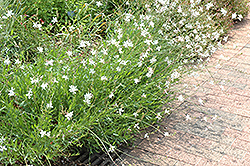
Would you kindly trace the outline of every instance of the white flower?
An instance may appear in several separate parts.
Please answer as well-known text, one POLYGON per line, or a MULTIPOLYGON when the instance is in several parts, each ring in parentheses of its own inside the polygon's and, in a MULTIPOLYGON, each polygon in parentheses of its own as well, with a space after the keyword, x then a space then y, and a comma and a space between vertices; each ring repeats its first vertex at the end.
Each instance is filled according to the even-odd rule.
POLYGON ((170 111, 167 109, 165 109, 165 114, 170 114, 170 111))
POLYGON ((22 62, 18 59, 16 59, 15 62, 15 64, 20 64, 22 62))
POLYGON ((152 43, 153 45, 157 45, 159 43, 158 40, 154 40, 152 43))
POLYGON ((68 56, 72 56, 73 55, 72 51, 68 51, 66 52, 68 56))
POLYGON ((58 22, 57 17, 53 17, 53 20, 51 22, 54 24, 58 22))
POLYGON ((93 96, 94 95, 90 93, 86 93, 84 96, 85 100, 83 101, 86 102, 87 104, 91 104, 90 101, 93 96))
POLYGON ((9 60, 9 58, 5 60, 4 63, 4 64, 8 65, 12 62, 9 60))
POLYGON ((228 38, 228 36, 225 36, 223 39, 223 41, 227 42, 228 38))
POLYGON ((69 121, 71 119, 73 115, 73 111, 71 111, 71 112, 66 114, 65 116, 69 121))
POLYGON ((52 102, 50 101, 51 102, 47 104, 47 108, 53 108, 52 102))
POLYGON ((118 67, 115 69, 119 72, 122 70, 120 69, 122 68, 118 67))
POLYGON ((103 5, 100 1, 97 1, 96 3, 97 7, 99 7, 103 5))
POLYGON ((154 23, 155 22, 151 21, 149 22, 149 26, 154 27, 154 23))
POLYGON ((232 13, 232 19, 236 19, 237 15, 235 12, 233 15, 232 13))
POLYGON ((121 108, 118 110, 120 115, 125 111, 121 108))
POLYGON ((169 1, 167 0, 158 0, 158 2, 162 4, 164 6, 169 4, 169 1))
POLYGON ((137 66, 138 64, 138 67, 140 67, 144 64, 141 62, 142 61, 138 62, 137 66))
POLYGON ((52 59, 48 61, 44 64, 47 66, 49 65, 53 66, 53 64, 54 60, 52 59))
POLYGON ((205 5, 207 10, 209 10, 213 5, 213 3, 209 3, 205 5))
POLYGON ((90 46, 90 42, 88 41, 83 41, 83 39, 80 43, 80 44, 79 48, 83 47, 90 46))
POLYGON ((102 76, 101 79, 102 81, 105 80, 107 81, 108 80, 106 76, 102 76))
POLYGON ((25 95, 29 98, 27 99, 30 99, 32 95, 32 88, 30 88, 28 92, 29 93, 25 95))
POLYGON ((147 73, 146 76, 150 78, 152 75, 152 73, 147 73))
POLYGON ((109 152, 114 152, 115 148, 115 146, 110 145, 110 147, 108 151, 109 152))
POLYGON ((88 73, 93 74, 95 73, 94 69, 90 69, 90 72, 88 73))
POLYGON ((128 63, 126 62, 130 62, 128 61, 123 60, 119 63, 122 65, 126 65, 128 63))
POLYGON ((147 132, 144 136, 144 138, 148 138, 149 137, 147 132))
POLYGON ((203 105, 203 100, 199 98, 198 102, 202 105, 203 105))
POLYGON ((179 6, 177 11, 178 13, 182 13, 182 9, 181 6, 179 6))
POLYGON ((46 131, 41 130, 40 133, 42 138, 45 134, 46 136, 46 131))
POLYGON ((238 18, 241 22, 241 19, 244 17, 241 15, 242 14, 238 15, 238 18))
POLYGON ((128 13, 126 13, 125 16, 124 20, 127 22, 131 21, 129 20, 131 19, 135 18, 134 17, 132 14, 128 13))
POLYGON ((154 72, 154 71, 150 66, 148 69, 148 73, 146 75, 147 77, 151 77, 154 72))
POLYGON ((199 11, 193 11, 192 15, 195 17, 199 16, 200 15, 199 11))
POLYGON ((188 114, 186 116, 186 120, 191 120, 191 118, 188 114))
POLYGON ((61 77, 64 78, 66 80, 70 79, 67 77, 69 76, 64 75, 61 77))
POLYGON ((19 67, 22 68, 20 69, 24 70, 25 66, 23 65, 19 67))
POLYGON ((104 59, 101 58, 99 62, 105 64, 105 63, 104 59))
POLYGON ((156 117, 159 121, 162 117, 160 111, 159 114, 158 112, 156 117))
POLYGON ((179 73, 176 71, 174 71, 171 75, 171 79, 173 80, 179 78, 180 77, 180 73, 179 73))
POLYGON ((141 32, 141 34, 143 37, 147 37, 145 36, 149 34, 149 33, 147 29, 143 29, 141 32))
POLYGON ((45 90, 47 88, 48 84, 48 83, 42 83, 41 87, 43 87, 41 88, 45 90))
POLYGON ((134 127, 135 128, 140 129, 139 124, 140 123, 136 123, 134 127))
POLYGON ((6 151, 7 150, 6 146, 4 146, 0 145, 0 152, 6 151))
POLYGON ((57 78, 54 78, 53 83, 57 83, 59 82, 55 79, 57 78))
POLYGON ((85 99, 90 100, 93 96, 93 94, 89 93, 87 93, 84 95, 85 99))
POLYGON ((136 112, 132 114, 136 117, 138 116, 138 113, 136 112))
POLYGON ((76 91, 78 91, 77 86, 72 85, 68 86, 71 88, 68 90, 74 94, 76 94, 76 91))
POLYGON ((221 8, 221 11, 224 16, 228 13, 227 12, 225 9, 221 8))
POLYGON ((42 53, 43 52, 43 48, 41 47, 37 47, 38 51, 42 53))
POLYGON ((90 65, 94 65, 95 67, 96 63, 93 61, 95 60, 89 59, 89 63, 90 65))
POLYGON ((179 101, 183 102, 184 100, 183 96, 181 94, 178 98, 179 101))
POLYGON ((135 83, 136 84, 140 82, 140 79, 136 79, 138 78, 134 79, 135 83))
POLYGON ((31 78, 30 77, 31 81, 31 84, 38 83, 39 82, 38 78, 35 79, 31 78))
POLYGON ((126 41, 125 40, 123 45, 125 48, 132 47, 133 47, 133 43, 129 40, 126 41))
POLYGON ((143 98, 146 98, 146 94, 144 92, 142 95, 143 98))
POLYGON ((109 98, 112 98, 114 95, 112 91, 111 94, 110 93, 109 98))
POLYGON ((119 49, 118 47, 118 51, 121 55, 123 53, 122 48, 121 46, 119 49))
POLYGON ((166 136, 170 136, 169 132, 165 132, 164 134, 165 138, 166 136))
POLYGON ((86 62, 87 64, 86 60, 83 59, 80 63, 84 64, 82 65, 85 66, 86 66, 86 62))
POLYGON ((9 89, 9 94, 7 95, 11 96, 14 96, 15 95, 14 90, 15 90, 12 86, 10 90, 9 89))
POLYGON ((146 43, 148 45, 150 45, 152 41, 153 40, 149 40, 147 39, 143 42, 146 43))
POLYGON ((33 23, 33 27, 35 28, 39 28, 37 29, 41 30, 42 25, 36 22, 37 23, 33 23))
POLYGON ((150 61, 150 63, 155 63, 157 60, 154 56, 150 61))
POLYGON ((108 49, 104 49, 104 47, 101 52, 105 55, 108 55, 108 49))
POLYGON ((11 16, 15 14, 11 11, 13 10, 8 10, 6 16, 6 17, 10 17, 11 16))
POLYGON ((207 122, 207 117, 203 117, 202 121, 203 120, 207 122))

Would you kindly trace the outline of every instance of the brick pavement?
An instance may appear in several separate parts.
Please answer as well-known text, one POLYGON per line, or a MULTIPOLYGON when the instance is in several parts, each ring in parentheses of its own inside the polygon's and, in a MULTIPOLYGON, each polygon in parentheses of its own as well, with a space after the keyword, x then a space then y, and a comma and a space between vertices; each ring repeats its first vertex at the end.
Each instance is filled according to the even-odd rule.
POLYGON ((244 21, 239 24, 231 31, 229 40, 223 47, 223 49, 217 51, 203 69, 198 71, 194 74, 185 77, 184 81, 188 86, 183 91, 182 95, 186 96, 185 101, 177 103, 179 106, 170 116, 164 119, 161 129, 164 132, 168 131, 171 136, 164 137, 161 133, 152 134, 148 139, 144 139, 140 144, 128 154, 133 157, 126 156, 122 163, 126 165, 151 166, 155 165, 166 166, 198 165, 196 166, 224 165, 222 166, 242 165, 246 166, 250 165, 250 14, 244 21), (200 98, 203 102, 199 102, 200 98))

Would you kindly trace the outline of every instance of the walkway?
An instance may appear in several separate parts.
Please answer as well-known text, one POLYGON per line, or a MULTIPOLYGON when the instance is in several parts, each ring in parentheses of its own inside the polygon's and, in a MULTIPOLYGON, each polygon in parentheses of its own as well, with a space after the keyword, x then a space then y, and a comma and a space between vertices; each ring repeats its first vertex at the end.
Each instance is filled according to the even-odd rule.
POLYGON ((190 96, 180 103, 178 109, 163 121, 164 130, 171 134, 176 133, 174 136, 165 137, 161 134, 157 133, 152 135, 147 139, 145 139, 133 150, 128 154, 135 157, 126 157, 123 162, 124 165, 152 166, 155 165, 166 166, 170 165, 181 166, 195 165, 200 166, 221 165, 225 166, 240 165, 250 166, 250 14, 246 19, 235 26, 231 33, 227 43, 212 56, 206 67, 202 70, 185 78, 186 87, 183 91, 183 96, 190 96))

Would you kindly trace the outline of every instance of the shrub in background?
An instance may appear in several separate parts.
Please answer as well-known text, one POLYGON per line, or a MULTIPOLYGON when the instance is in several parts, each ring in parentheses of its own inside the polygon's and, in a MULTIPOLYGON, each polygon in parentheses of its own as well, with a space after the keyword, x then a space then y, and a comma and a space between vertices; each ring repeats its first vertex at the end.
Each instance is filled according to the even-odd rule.
POLYGON ((76 21, 79 24, 86 27, 86 29, 90 29, 89 24, 91 24, 94 19, 97 24, 98 22, 102 22, 102 19, 99 18, 102 18, 104 16, 108 15, 108 14, 112 14, 115 8, 116 3, 119 3, 115 1, 115 2, 113 2, 111 0, 108 0, 108 1, 92 1, 92 0, 68 0, 68 1, 65 1, 65 0, 39 0, 39 1, 31 0, 31 1, 24 1, 22 2, 22 7, 24 7, 23 13, 27 14, 27 15, 32 16, 32 15, 35 15, 40 18, 41 21, 44 25, 51 32, 55 34, 61 32, 63 27, 69 28, 68 27, 73 24, 76 24, 76 21), (100 17, 98 15, 101 15, 102 17, 100 17), (98 19, 95 18, 98 16, 98 19))
POLYGON ((40 20, 35 16, 30 17, 26 15, 22 15, 22 9, 20 4, 15 6, 16 2, 6 1, 2 1, 0 11, 1 16, 0 21, 1 28, 0 29, 0 48, 1 56, 12 58, 20 58, 26 61, 33 61, 35 56, 37 52, 39 52, 37 48, 41 46, 45 48, 49 47, 53 47, 53 41, 42 29, 42 24, 40 24, 40 20))
POLYGON ((235 21, 240 21, 248 14, 249 8, 248 1, 246 0, 236 0, 238 1, 232 0, 215 0, 209 1, 205 0, 200 4, 204 5, 209 12, 213 19, 219 26, 224 27, 226 33, 230 29, 235 21))

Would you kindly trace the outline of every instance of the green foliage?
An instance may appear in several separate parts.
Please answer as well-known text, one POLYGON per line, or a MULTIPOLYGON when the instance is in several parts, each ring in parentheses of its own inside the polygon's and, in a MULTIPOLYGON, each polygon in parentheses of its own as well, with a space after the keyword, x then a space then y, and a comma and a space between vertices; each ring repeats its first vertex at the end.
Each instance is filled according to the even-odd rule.
MULTIPOLYGON (((56 50, 52 50, 46 53, 46 58, 42 54, 40 58, 37 58, 35 64, 20 64, 14 65, 8 64, 5 60, 1 65, 1 73, 0 78, 3 83, 0 88, 2 96, 0 105, 2 109, 0 122, 1 126, 0 133, 14 133, 14 135, 10 134, 4 134, 5 145, 9 149, 3 152, 2 156, 4 161, 10 162, 10 159, 22 161, 25 159, 31 162, 37 162, 44 156, 48 159, 54 159, 51 157, 62 155, 63 150, 70 145, 74 145, 81 141, 84 145, 88 145, 94 150, 107 149, 111 146, 118 146, 132 138, 131 134, 153 123, 159 118, 163 116, 164 112, 158 112, 164 103, 174 99, 169 96, 172 92, 162 91, 168 79, 171 84, 178 80, 177 78, 171 79, 171 73, 179 71, 177 68, 179 65, 178 61, 173 59, 173 63, 167 68, 164 64, 164 60, 167 56, 162 52, 146 51, 149 47, 139 35, 141 31, 131 29, 133 22, 128 25, 123 25, 124 34, 120 40, 121 43, 127 42, 128 37, 134 44, 134 46, 123 46, 123 53, 117 49, 117 45, 110 45, 110 41, 103 41, 103 44, 97 47, 93 50, 92 55, 86 53, 80 56, 74 57, 70 57, 65 53, 60 53, 56 50), (143 51, 149 55, 141 62, 140 57, 143 51), (78 89, 75 93, 71 90, 72 84, 78 89), (73 111, 73 116, 68 119, 65 116, 73 111), (21 142, 21 146, 15 144, 21 140, 26 140, 21 142), (48 83, 46 88, 42 89, 44 83, 48 83), (89 100, 85 95, 91 94, 89 100), (49 136, 42 134, 45 130, 49 136), (158 62, 152 62, 153 57, 158 62), (15 94, 12 97, 12 88, 15 94), (21 154, 18 152, 23 149, 21 154), (11 149, 15 149, 14 153, 11 149), (135 81, 137 78, 139 82, 135 81)), ((116 33, 112 38, 118 41, 120 34, 116 33)), ((158 44, 153 44, 150 49, 156 50, 158 44)), ((166 46, 165 51, 171 48, 166 46)))
POLYGON ((207 1, 150 1, 145 2, 140 0, 124 2, 119 0, 113 1, 100 1, 100 3, 87 1, 60 0, 46 1, 12 1, 4 2, 0 0, 1 7, 0 12, 0 49, 0 95, 0 164, 24 164, 47 165, 58 156, 68 156, 73 155, 70 147, 81 146, 89 147, 91 152, 100 151, 111 152, 117 147, 134 138, 134 134, 140 132, 145 128, 159 122, 165 115, 170 113, 167 104, 175 99, 175 92, 172 87, 178 83, 182 73, 186 72, 185 65, 196 61, 201 62, 204 57, 208 58, 220 44, 229 25, 225 20, 233 21, 232 14, 237 11, 238 19, 240 14, 245 15, 247 8, 244 7, 245 1, 238 3, 230 1, 227 5, 213 1, 210 8, 206 9, 207 1), (226 13, 223 9, 229 11, 233 7, 238 8, 226 13), (103 16, 103 12, 107 15, 112 14, 108 17, 103 16), (68 10, 74 12, 68 14, 68 10))

